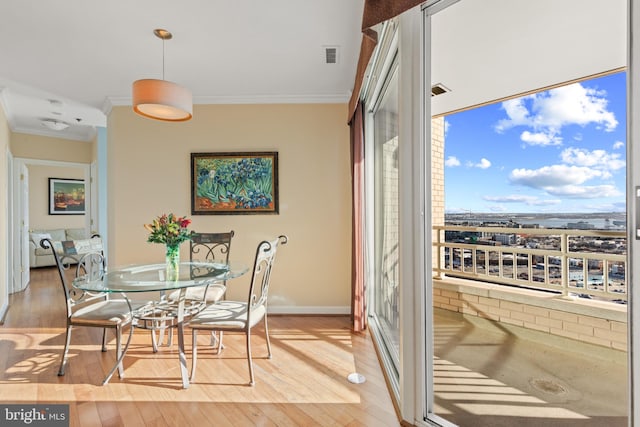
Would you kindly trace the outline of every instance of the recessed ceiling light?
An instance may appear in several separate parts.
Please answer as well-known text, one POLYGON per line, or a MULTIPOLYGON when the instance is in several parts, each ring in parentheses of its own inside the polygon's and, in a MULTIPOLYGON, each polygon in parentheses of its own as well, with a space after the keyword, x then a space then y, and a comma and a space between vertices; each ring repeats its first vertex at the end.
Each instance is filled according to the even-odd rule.
POLYGON ((52 130, 61 131, 67 129, 69 126, 69 124, 65 122, 56 120, 54 119, 42 119, 41 121, 42 125, 52 130))

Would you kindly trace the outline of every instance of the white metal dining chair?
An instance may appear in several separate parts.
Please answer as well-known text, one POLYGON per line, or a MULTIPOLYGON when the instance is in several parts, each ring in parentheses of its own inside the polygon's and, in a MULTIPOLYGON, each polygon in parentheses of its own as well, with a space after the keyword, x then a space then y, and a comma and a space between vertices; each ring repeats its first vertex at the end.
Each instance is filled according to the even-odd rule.
POLYGON ((218 347, 218 354, 222 350, 221 341, 223 332, 243 332, 246 336, 246 348, 251 387, 255 384, 251 349, 251 329, 263 320, 265 331, 268 354, 268 358, 271 358, 271 349, 268 330, 267 313, 268 294, 272 270, 278 246, 287 243, 288 239, 283 235, 271 241, 262 241, 257 247, 251 280, 249 288, 247 301, 239 301, 223 300, 209 306, 204 310, 197 314, 189 321, 188 325, 192 330, 192 353, 193 357, 191 375, 191 380, 195 380, 195 375, 197 363, 197 332, 201 330, 216 332, 220 332, 220 339, 218 347))
MULTIPOLYGON (((102 240, 96 235, 90 239, 74 241, 54 242, 47 238, 40 240, 40 247, 51 250, 56 263, 64 292, 66 309, 66 335, 65 344, 61 359, 58 375, 63 377, 66 368, 68 351, 70 346, 72 328, 77 327, 93 327, 103 329, 102 346, 102 352, 107 351, 107 329, 114 329, 116 337, 116 358, 120 358, 122 350, 121 339, 123 327, 131 323, 132 317, 132 307, 126 299, 112 299, 106 294, 94 294, 76 289, 68 283, 67 271, 71 268, 71 264, 77 262, 75 276, 88 275, 92 278, 97 278, 105 272, 106 263, 103 252, 102 240)), ((124 377, 122 362, 118 366, 119 377, 124 377)))

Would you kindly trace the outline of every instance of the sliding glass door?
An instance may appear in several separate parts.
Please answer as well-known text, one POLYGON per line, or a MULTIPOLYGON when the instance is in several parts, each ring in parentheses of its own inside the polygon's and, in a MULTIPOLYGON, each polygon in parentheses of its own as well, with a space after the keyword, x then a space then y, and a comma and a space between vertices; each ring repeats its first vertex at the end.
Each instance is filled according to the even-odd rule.
POLYGON ((399 315, 398 310, 399 288, 399 172, 398 151, 399 147, 398 128, 398 88, 397 65, 389 73, 373 115, 375 170, 375 278, 373 294, 373 317, 385 344, 386 349, 397 372, 399 348, 399 315))

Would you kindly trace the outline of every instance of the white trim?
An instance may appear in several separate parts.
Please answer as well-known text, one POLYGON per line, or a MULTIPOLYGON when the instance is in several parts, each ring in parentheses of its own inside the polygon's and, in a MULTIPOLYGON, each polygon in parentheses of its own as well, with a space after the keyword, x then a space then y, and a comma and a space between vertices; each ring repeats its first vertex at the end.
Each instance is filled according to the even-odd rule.
POLYGON ((350 315, 351 311, 351 306, 278 306, 268 305, 268 314, 285 314, 298 315, 302 314, 323 315, 350 315))
POLYGON ((13 160, 21 162, 27 165, 51 166, 60 167, 68 167, 89 168, 91 164, 85 163, 71 162, 48 160, 36 159, 17 157, 13 160))
POLYGON ((2 213, 6 219, 5 226, 5 231, 6 241, 1 243, 3 246, 0 254, 6 254, 5 260, 6 266, 4 276, 4 291, 1 299, 2 305, 0 308, 0 324, 2 324, 9 307, 9 296, 10 292, 13 288, 14 264, 12 243, 13 241, 12 213, 13 205, 13 156, 7 144, 5 152, 7 187, 7 201, 4 205, 2 213))
POLYGON ((0 89, 0 106, 2 106, 9 128, 13 131, 15 124, 15 117, 9 108, 8 95, 9 89, 5 87, 0 89))
POLYGON ((638 218, 640 214, 635 189, 640 186, 640 175, 636 168, 628 166, 640 164, 640 150, 634 146, 640 142, 640 97, 640 86, 633 77, 639 72, 640 48, 640 32, 632 30, 640 28, 640 9, 636 0, 628 0, 627 5, 628 14, 627 45, 628 56, 627 61, 627 154, 627 210, 628 272, 627 281, 629 285, 628 294, 628 326, 629 406, 630 404, 628 425, 632 426, 640 422, 640 403, 636 400, 640 398, 640 327, 636 328, 636 324, 640 325, 640 312, 635 306, 635 302, 640 271, 640 240, 636 240, 635 231, 640 225, 638 218))
MULTIPOLYGON (((91 173, 91 165, 87 163, 68 162, 17 157, 13 157, 14 173, 18 170, 22 170, 22 165, 31 166, 41 166, 64 167, 76 168, 81 169, 86 183, 90 183, 91 173)), ((85 202, 87 209, 84 216, 85 217, 84 226, 86 232, 89 233, 91 231, 90 222, 92 214, 91 211, 91 192, 85 192, 85 202)), ((13 224, 14 236, 19 228, 22 221, 22 209, 15 206, 13 216, 13 224)), ((19 185, 14 178, 13 186, 14 198, 14 203, 18 203, 22 194, 17 187, 19 185), (16 194, 20 194, 19 198, 16 194)), ((29 243, 24 239, 20 239, 20 242, 16 242, 21 251, 24 245, 29 243)), ((13 253, 21 253, 18 250, 13 253)))
POLYGON ((91 196, 96 198, 93 204, 97 210, 91 214, 95 221, 92 225, 92 229, 98 232, 103 238, 104 252, 109 255, 108 214, 108 129, 105 127, 98 127, 96 139, 96 167, 97 175, 93 177, 97 194, 91 196))
MULTIPOLYGON (((201 104, 205 105, 216 104, 226 105, 231 104, 333 104, 337 103, 342 104, 349 102, 350 94, 346 93, 342 94, 320 94, 298 95, 267 95, 211 96, 198 96, 193 98, 194 104, 201 104)), ((108 111, 114 106, 131 106, 131 97, 109 97, 107 102, 103 105, 103 110, 108 111)))
POLYGON ((424 418, 425 370, 425 338, 424 303, 426 288, 426 270, 431 264, 425 250, 426 229, 425 222, 430 216, 426 211, 427 200, 431 200, 429 164, 431 144, 425 141, 425 132, 421 127, 430 125, 422 119, 429 110, 425 105, 424 94, 422 31, 422 13, 420 8, 416 7, 400 15, 400 28, 399 53, 400 57, 399 102, 400 176, 400 314, 400 397, 399 408, 403 419, 413 423, 424 418))
POLYGON ((12 126, 11 130, 16 133, 21 133, 55 138, 85 142, 91 142, 95 137, 96 132, 95 127, 83 126, 90 130, 81 135, 71 133, 64 131, 55 131, 53 130, 49 131, 43 127, 42 129, 31 127, 12 126))
MULTIPOLYGON (((375 62, 370 63, 369 81, 365 95, 365 137, 365 152, 375 153, 377 149, 375 145, 375 122, 374 118, 393 73, 398 72, 398 81, 401 77, 398 56, 399 34, 397 20, 386 21, 374 55, 375 62)), ((378 160, 375 155, 365 156, 366 193, 365 200, 367 205, 365 246, 367 255, 367 283, 371 284, 370 289, 367 293, 367 307, 375 307, 375 293, 374 289, 376 281, 375 249, 376 243, 376 223, 378 212, 376 202, 376 168, 378 160)), ((385 339, 381 333, 377 318, 372 314, 374 310, 368 309, 369 327, 372 338, 378 347, 385 350, 380 352, 381 368, 387 373, 388 381, 388 386, 394 402, 401 402, 400 384, 401 380, 400 373, 396 374, 396 362, 386 349, 385 339)), ((403 191, 401 182, 398 191, 403 191)), ((397 371, 401 371, 400 365, 397 371)))

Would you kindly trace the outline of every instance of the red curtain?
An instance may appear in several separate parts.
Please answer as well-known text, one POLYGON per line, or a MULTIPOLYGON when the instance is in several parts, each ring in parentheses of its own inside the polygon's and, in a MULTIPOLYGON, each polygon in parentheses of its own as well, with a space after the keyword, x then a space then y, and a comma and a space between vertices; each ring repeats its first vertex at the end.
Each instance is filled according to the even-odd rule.
POLYGON ((366 317, 365 284, 364 243, 364 131, 363 105, 360 101, 350 124, 351 136, 352 216, 352 329, 356 332, 363 331, 367 326, 366 317))

